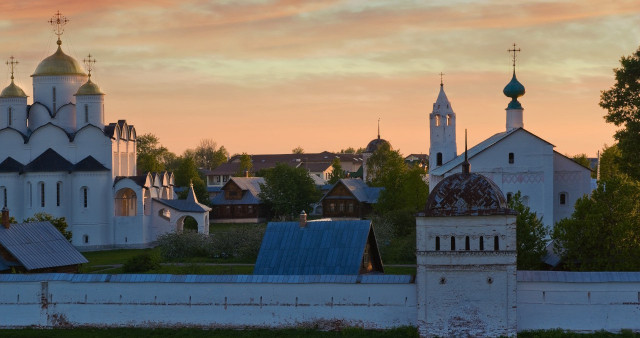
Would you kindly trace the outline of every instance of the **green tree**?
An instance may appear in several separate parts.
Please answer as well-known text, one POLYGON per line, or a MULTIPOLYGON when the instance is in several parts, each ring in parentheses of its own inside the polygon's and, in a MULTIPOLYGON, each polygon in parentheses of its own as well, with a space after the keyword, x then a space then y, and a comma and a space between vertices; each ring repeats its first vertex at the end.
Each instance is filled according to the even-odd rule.
POLYGON ((337 183, 339 180, 345 177, 345 174, 343 169, 341 165, 340 159, 341 158, 337 157, 332 161, 332 171, 329 176, 329 180, 328 183, 333 184, 337 183))
POLYGON ((249 173, 250 176, 251 174, 253 166, 251 156, 246 153, 242 153, 242 154, 239 159, 240 161, 240 165, 237 172, 235 174, 236 177, 241 177, 245 176, 245 172, 249 173))
POLYGON ((173 153, 169 152, 167 148, 160 145, 158 137, 150 133, 137 136, 136 142, 137 152, 137 169, 139 173, 150 172, 158 172, 166 170, 166 165, 169 159, 176 156, 173 153))
MULTIPOLYGON (((209 196, 204 181, 200 176, 194 159, 190 157, 187 157, 182 159, 178 169, 174 171, 175 185, 181 187, 188 188, 191 183, 193 184, 195 194, 199 202, 203 204, 209 204, 209 196)), ((185 189, 178 194, 179 199, 185 199, 189 189, 185 189)))
POLYGON ((509 201, 509 208, 518 212, 516 223, 517 257, 517 268, 524 270, 536 270, 541 269, 544 265, 542 260, 546 254, 546 243, 545 238, 547 234, 547 230, 541 220, 538 218, 536 213, 531 211, 531 209, 523 204, 519 190, 509 201))
POLYGON ((340 152, 340 153, 345 154, 354 154, 356 153, 356 149, 353 148, 353 147, 349 147, 345 149, 341 149, 340 152))
POLYGON ((264 176, 265 184, 261 184, 261 191, 259 196, 271 209, 275 217, 295 219, 304 209, 308 214, 311 209, 312 204, 318 202, 320 196, 320 192, 315 185, 307 170, 301 167, 295 168, 283 163, 279 163, 273 168, 269 169, 264 172, 264 176))
POLYGON ((221 164, 226 162, 229 155, 227 151, 224 146, 217 147, 217 143, 211 139, 203 139, 195 150, 193 156, 196 162, 197 167, 206 169, 211 170, 217 167, 221 164))
POLYGON ((72 233, 67 230, 68 225, 66 221, 65 217, 59 217, 57 218, 50 214, 42 212, 33 214, 33 216, 28 218, 24 220, 25 223, 32 222, 50 222, 67 240, 71 241, 72 237, 72 233))
POLYGON ((618 164, 621 160, 621 156, 620 151, 616 145, 613 145, 609 147, 605 145, 601 153, 600 158, 600 163, 599 167, 600 173, 600 179, 605 180, 617 176, 623 175, 620 169, 618 164))
POLYGON ((605 116, 606 121, 622 128, 615 133, 614 138, 618 141, 617 146, 620 152, 620 160, 618 163, 620 170, 636 180, 640 180, 640 48, 629 56, 623 56, 620 61, 622 67, 614 69, 615 78, 616 82, 611 89, 602 91, 601 95, 600 106, 609 112, 605 116))
POLYGON ((294 148, 293 147, 292 152, 294 154, 304 154, 304 149, 300 146, 298 146, 294 148))
MULTIPOLYGON (((582 153, 583 154, 579 154, 572 156, 566 156, 570 158, 571 158, 577 163, 591 170, 591 161, 586 154, 582 153)), ((596 178, 596 171, 592 169, 591 176, 592 178, 596 178)))
POLYGON ((636 271, 640 269, 640 200, 640 185, 635 181, 623 176, 613 176, 606 179, 601 179, 596 190, 592 192, 591 196, 584 196, 577 201, 571 218, 561 220, 556 224, 552 233, 552 237, 556 242, 556 250, 564 259, 567 266, 570 270, 590 271, 636 271))
POLYGON ((391 146, 387 143, 383 143, 378 148, 368 159, 366 163, 367 167, 367 175, 366 180, 374 186, 381 186, 386 187, 393 183, 391 181, 396 180, 403 171, 407 169, 407 167, 401 154, 396 150, 392 150, 391 146))

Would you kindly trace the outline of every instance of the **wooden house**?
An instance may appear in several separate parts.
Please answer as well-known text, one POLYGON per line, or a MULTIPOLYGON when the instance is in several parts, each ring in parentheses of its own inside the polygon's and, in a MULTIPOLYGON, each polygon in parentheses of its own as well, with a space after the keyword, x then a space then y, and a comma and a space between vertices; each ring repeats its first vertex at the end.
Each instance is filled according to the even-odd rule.
POLYGON ((231 177, 224 185, 221 189, 221 193, 212 199, 211 221, 215 223, 257 223, 265 221, 267 216, 267 212, 266 208, 258 196, 261 190, 260 184, 264 184, 264 179, 261 177, 231 177))
POLYGON ((372 213, 372 205, 376 203, 382 188, 378 187, 369 187, 362 179, 341 179, 323 196, 321 201, 322 207, 322 216, 329 218, 352 218, 361 219, 372 213))

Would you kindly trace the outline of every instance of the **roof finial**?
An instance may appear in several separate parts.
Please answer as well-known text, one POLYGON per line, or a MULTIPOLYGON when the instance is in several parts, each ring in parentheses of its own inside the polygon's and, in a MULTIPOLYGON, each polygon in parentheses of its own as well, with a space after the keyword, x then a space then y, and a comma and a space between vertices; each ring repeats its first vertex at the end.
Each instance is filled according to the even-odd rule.
POLYGON ((88 54, 87 58, 83 59, 83 61, 87 69, 89 80, 91 76, 91 72, 93 69, 94 64, 95 66, 96 60, 94 57, 92 60, 92 55, 90 54, 88 54))
POLYGON ((521 51, 521 49, 519 48, 516 49, 516 43, 513 43, 513 49, 508 49, 508 52, 513 53, 513 59, 512 57, 513 63, 513 71, 515 75, 515 69, 516 57, 516 53, 521 51))
POLYGON ((193 188, 193 183, 192 179, 190 179, 190 183, 189 184, 190 188, 193 188))
POLYGON ((378 118, 378 132, 377 136, 379 140, 380 138, 380 118, 378 118))
POLYGON ((470 172, 470 163, 468 162, 467 147, 467 129, 465 129, 465 146, 464 161, 462 165, 462 173, 465 174, 469 174, 470 172))
POLYGON ((6 64, 10 67, 11 75, 11 79, 13 82, 14 78, 14 66, 18 64, 19 62, 12 56, 11 55, 8 61, 6 61, 6 64))
POLYGON ((443 84, 443 75, 445 75, 445 74, 441 72, 439 73, 440 77, 441 82, 440 80, 440 85, 442 88, 443 84))
POLYGON ((64 27, 69 21, 66 17, 61 15, 60 11, 56 11, 58 12, 48 21, 54 28, 53 29, 54 33, 58 36, 57 44, 60 46, 62 42, 61 41, 60 37, 64 32, 64 27))

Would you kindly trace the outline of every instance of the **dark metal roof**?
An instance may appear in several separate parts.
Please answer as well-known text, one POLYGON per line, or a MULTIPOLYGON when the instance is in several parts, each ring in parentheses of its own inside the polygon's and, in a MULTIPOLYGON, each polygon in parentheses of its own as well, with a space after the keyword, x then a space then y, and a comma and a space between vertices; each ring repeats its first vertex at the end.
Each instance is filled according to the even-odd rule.
POLYGON ((364 152, 367 153, 373 153, 377 150, 383 145, 387 145, 391 146, 389 142, 385 140, 380 138, 380 136, 377 136, 379 137, 370 141, 366 148, 364 152))
POLYGON ((358 275, 368 237, 371 230, 371 222, 366 220, 353 220, 351 221, 310 221, 305 227, 301 228, 298 222, 270 222, 264 235, 257 260, 254 269, 254 275, 358 275))
POLYGON ((153 200, 162 204, 170 207, 176 210, 184 212, 207 212, 212 209, 203 204, 195 202, 195 203, 187 200, 175 199, 176 200, 165 199, 153 198, 153 200))
MULTIPOLYGON (((359 202, 373 204, 377 203, 381 191, 385 189, 382 187, 369 187, 363 180, 359 179, 351 178, 346 179, 342 179, 337 182, 334 187, 340 184, 344 185, 353 195, 359 202)), ((327 195, 331 192, 332 189, 328 191, 322 199, 329 197, 327 195)))
POLYGON ((64 281, 74 283, 98 282, 105 283, 251 283, 274 284, 312 284, 316 283, 335 284, 408 284, 412 283, 412 276, 408 275, 178 275, 156 274, 122 274, 118 275, 100 274, 78 274, 56 273, 40 273, 38 274, 0 274, 0 282, 28 282, 51 281, 64 281))
POLYGON ((33 222, 31 223, 12 224, 9 229, 0 226, 0 244, 28 270, 73 265, 80 264, 88 262, 84 256, 49 222, 33 222))
POLYGON ((444 178, 441 182, 439 182, 429 195, 424 213, 425 216, 455 216, 511 214, 515 216, 516 212, 508 208, 506 199, 499 188, 494 182, 482 175, 475 173, 466 174, 462 173, 458 173, 444 178))
POLYGON ((242 198, 238 200, 227 200, 224 193, 216 195, 211 201, 211 205, 247 205, 251 204, 254 205, 262 203, 258 196, 261 191, 260 185, 265 183, 264 178, 260 177, 233 177, 220 189, 225 191, 225 187, 232 182, 236 184, 243 192, 242 198))
POLYGON ((517 282, 556 282, 579 283, 596 283, 619 282, 640 282, 640 272, 580 272, 558 271, 521 271, 517 271, 517 282))
POLYGON ((144 188, 147 181, 147 175, 139 175, 137 176, 116 176, 114 180, 114 186, 121 180, 125 179, 129 179, 131 180, 137 185, 144 188))
POLYGON ((7 157, 1 164, 0 162, 0 172, 21 172, 24 168, 23 164, 22 164, 11 157, 7 157))
POLYGON ((49 148, 28 164, 24 166, 24 172, 55 172, 66 171, 71 172, 73 169, 73 164, 59 154, 55 151, 53 149, 49 148))
POLYGON ((82 160, 74 165, 73 167, 73 171, 109 171, 109 169, 107 168, 101 163, 91 156, 88 156, 82 160))

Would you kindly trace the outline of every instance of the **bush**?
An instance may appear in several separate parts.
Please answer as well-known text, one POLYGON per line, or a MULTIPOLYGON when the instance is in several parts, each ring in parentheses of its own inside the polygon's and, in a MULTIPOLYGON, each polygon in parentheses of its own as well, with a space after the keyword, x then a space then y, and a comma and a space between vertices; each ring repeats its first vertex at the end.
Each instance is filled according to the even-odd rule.
POLYGON ((195 257, 213 257, 213 245, 210 237, 204 234, 191 231, 185 231, 181 233, 169 233, 162 235, 158 238, 158 244, 162 257, 167 260, 174 260, 195 257))
POLYGON ((255 261, 257 258, 259 250, 265 230, 264 228, 251 225, 239 225, 230 230, 212 235, 212 239, 215 257, 225 258, 232 257, 241 259, 244 261, 255 261))
POLYGON ((146 272, 150 270, 156 269, 160 267, 160 259, 155 255, 148 253, 144 253, 135 256, 126 261, 123 267, 123 271, 127 273, 135 273, 146 272))

